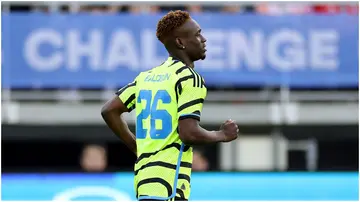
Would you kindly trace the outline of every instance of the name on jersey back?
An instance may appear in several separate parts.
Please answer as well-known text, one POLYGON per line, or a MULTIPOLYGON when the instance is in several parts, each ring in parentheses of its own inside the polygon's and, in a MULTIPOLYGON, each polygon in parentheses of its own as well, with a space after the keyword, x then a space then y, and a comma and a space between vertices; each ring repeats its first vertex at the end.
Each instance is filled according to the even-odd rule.
POLYGON ((146 76, 147 77, 143 80, 146 82, 161 82, 167 80, 169 80, 171 75, 172 74, 166 73, 164 74, 153 74, 146 76))

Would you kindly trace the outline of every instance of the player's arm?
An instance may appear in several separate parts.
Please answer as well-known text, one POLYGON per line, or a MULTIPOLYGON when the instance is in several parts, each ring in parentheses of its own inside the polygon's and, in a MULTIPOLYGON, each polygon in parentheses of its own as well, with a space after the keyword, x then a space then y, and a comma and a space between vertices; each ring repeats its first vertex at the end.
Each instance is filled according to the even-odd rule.
POLYGON ((201 127, 196 119, 190 118, 186 118, 179 121, 179 135, 181 140, 187 145, 198 145, 216 143, 221 142, 225 142, 226 138, 226 137, 223 131, 219 130, 220 131, 209 131, 201 127))
POLYGON ((233 140, 234 132, 235 131, 237 137, 237 126, 234 122, 230 121, 225 122, 221 129, 218 131, 209 131, 203 128, 199 124, 203 103, 206 95, 205 91, 199 86, 194 85, 192 78, 182 82, 182 91, 178 99, 178 108, 179 130, 179 134, 180 138, 185 144, 190 145, 196 145, 216 143, 221 142, 225 142, 233 140), (231 137, 229 136, 229 132, 231 132, 231 137))
POLYGON ((101 110, 101 114, 104 120, 108 126, 126 145, 136 156, 137 149, 136 146, 136 138, 134 134, 130 130, 126 122, 122 116, 123 112, 131 112, 131 110, 135 108, 135 88, 136 82, 133 82, 119 90, 113 98, 105 103, 101 110))

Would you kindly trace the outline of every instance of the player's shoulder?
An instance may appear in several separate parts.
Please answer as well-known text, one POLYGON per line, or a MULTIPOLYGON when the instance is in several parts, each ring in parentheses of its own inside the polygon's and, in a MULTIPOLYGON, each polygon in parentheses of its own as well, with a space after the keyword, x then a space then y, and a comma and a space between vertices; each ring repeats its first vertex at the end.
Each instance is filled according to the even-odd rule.
POLYGON ((180 61, 179 62, 172 66, 171 68, 174 74, 179 79, 186 77, 195 77, 199 79, 201 78, 202 80, 202 76, 194 69, 188 66, 180 61))
POLYGON ((161 74, 165 72, 169 74, 170 75, 172 80, 176 80, 180 77, 182 77, 190 74, 191 72, 190 67, 186 66, 182 61, 169 57, 168 59, 161 64, 147 71, 143 72, 142 71, 142 75, 155 74, 161 74))
POLYGON ((171 71, 171 69, 167 67, 171 67, 177 64, 177 63, 182 64, 182 62, 174 60, 170 57, 168 59, 161 63, 161 64, 154 67, 148 70, 143 71, 138 74, 138 77, 142 77, 140 76, 151 74, 155 74, 166 71, 169 72, 171 71))
POLYGON ((178 68, 175 71, 176 76, 177 74, 177 79, 180 81, 192 80, 196 82, 199 86, 203 86, 205 82, 203 77, 194 69, 188 66, 184 65, 183 66, 178 68))

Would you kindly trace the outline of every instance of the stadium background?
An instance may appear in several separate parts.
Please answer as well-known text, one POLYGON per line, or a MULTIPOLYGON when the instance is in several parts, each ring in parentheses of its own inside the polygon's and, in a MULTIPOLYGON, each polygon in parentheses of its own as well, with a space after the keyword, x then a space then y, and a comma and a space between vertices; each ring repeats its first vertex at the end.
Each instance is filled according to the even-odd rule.
MULTIPOLYGON (((208 129, 218 129, 220 123, 229 118, 237 120, 242 136, 236 142, 196 148, 191 200, 358 200, 358 5, 354 3, 223 3, 217 2, 185 5, 178 3, 148 4, 137 4, 73 2, 69 3, 49 2, 2 2, 2 200, 45 200, 134 199, 132 171, 135 158, 104 124, 100 115, 100 107, 117 89, 131 80, 137 72, 153 66, 166 57, 165 51, 156 40, 154 30, 161 13, 176 9, 187 9, 201 25, 208 40, 208 56, 206 61, 197 63, 198 70, 204 75, 209 91, 202 117, 202 126, 208 129)), ((131 113, 127 118, 134 132, 134 117, 131 113)))

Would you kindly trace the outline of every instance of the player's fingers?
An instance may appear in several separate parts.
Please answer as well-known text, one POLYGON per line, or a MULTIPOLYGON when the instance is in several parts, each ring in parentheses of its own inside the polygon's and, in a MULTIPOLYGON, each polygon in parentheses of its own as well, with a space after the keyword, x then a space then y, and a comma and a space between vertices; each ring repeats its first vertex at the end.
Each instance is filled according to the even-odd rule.
POLYGON ((232 126, 237 128, 238 127, 236 123, 234 122, 231 123, 232 126))
POLYGON ((238 132, 239 130, 238 126, 237 125, 234 127, 234 131, 238 132))
POLYGON ((230 118, 228 121, 227 119, 225 123, 230 124, 228 123, 232 123, 232 120, 230 118))

